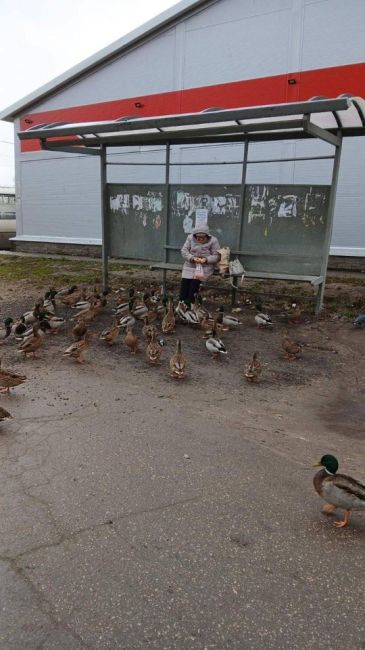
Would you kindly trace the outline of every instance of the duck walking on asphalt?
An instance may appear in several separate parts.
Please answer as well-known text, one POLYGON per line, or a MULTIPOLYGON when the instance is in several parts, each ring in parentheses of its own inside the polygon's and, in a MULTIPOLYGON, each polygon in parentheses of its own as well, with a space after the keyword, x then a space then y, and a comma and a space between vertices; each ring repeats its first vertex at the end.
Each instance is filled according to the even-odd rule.
POLYGON ((291 361, 297 360, 300 355, 302 351, 302 345, 294 341, 288 336, 287 332, 285 332, 282 341, 282 347, 285 353, 286 358, 291 361))
POLYGON ((10 369, 6 369, 1 366, 1 359, 0 362, 0 392, 5 392, 10 393, 10 388, 14 388, 19 385, 23 383, 27 380, 26 376, 15 372, 10 369))
POLYGON ((177 339, 176 348, 175 352, 170 359, 169 363, 170 371, 170 376, 174 378, 179 380, 184 378, 185 374, 186 362, 186 357, 183 355, 181 345, 181 339, 177 339))
POLYGON ((337 474, 338 466, 338 460, 332 455, 327 454, 323 456, 319 462, 313 467, 322 467, 313 478, 314 487, 318 494, 327 502, 323 508, 323 512, 330 513, 334 512, 337 508, 343 509, 345 512, 343 519, 334 523, 337 528, 341 528, 347 525, 352 510, 365 510, 365 486, 353 478, 347 475, 337 474))
POLYGON ((227 351, 223 342, 220 338, 217 337, 216 324, 215 322, 212 331, 212 336, 206 340, 206 346, 207 350, 211 353, 212 358, 217 359, 222 355, 226 355, 227 351))
POLYGON ((272 327, 274 323, 273 322, 271 318, 267 313, 263 312, 261 304, 257 304, 256 307, 257 312, 255 316, 255 321, 257 329, 272 327))

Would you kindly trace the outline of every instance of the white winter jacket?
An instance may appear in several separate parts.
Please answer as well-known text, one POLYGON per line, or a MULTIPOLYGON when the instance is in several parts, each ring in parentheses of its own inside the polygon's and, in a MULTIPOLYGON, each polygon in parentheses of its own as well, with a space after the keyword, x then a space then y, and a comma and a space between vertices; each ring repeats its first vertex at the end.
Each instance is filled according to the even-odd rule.
POLYGON ((190 260, 196 257, 204 257, 207 259, 207 263, 202 265, 205 280, 213 273, 215 265, 219 261, 220 257, 219 253, 220 245, 217 238, 211 235, 207 226, 203 226, 195 229, 187 238, 181 250, 181 255, 185 261, 183 266, 182 275, 183 278, 193 278, 195 271, 197 265, 190 260), (195 234, 203 232, 207 234, 209 238, 207 242, 203 244, 199 243, 196 239, 195 234))

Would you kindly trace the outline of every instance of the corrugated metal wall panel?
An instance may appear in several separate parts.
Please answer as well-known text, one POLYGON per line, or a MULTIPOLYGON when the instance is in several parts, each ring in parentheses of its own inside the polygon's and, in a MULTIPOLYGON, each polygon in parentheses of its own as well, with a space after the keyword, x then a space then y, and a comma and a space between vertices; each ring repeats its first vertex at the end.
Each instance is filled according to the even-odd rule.
POLYGON ((122 57, 100 68, 37 106, 36 111, 49 110, 100 102, 141 95, 170 91, 175 89, 175 29, 171 29, 126 54, 122 57))
MULTIPOLYGON (((238 19, 236 15, 240 13, 238 3, 232 1, 227 4, 232 6, 232 18, 228 21, 200 27, 186 32, 186 45, 184 75, 184 87, 188 88, 196 86, 246 79, 278 74, 287 71, 289 54, 291 15, 290 10, 283 10, 246 17, 238 19), (237 8, 238 12, 233 10, 237 8)), ((209 11, 214 12, 214 7, 209 11)))
POLYGON ((361 0, 322 0, 318 2, 307 4, 305 8, 301 66, 301 70, 354 63, 363 62, 365 57, 364 44, 365 12, 365 2, 361 0))
POLYGON ((341 247, 350 247, 363 248, 365 256, 365 138, 352 138, 344 141, 335 212, 335 218, 332 242, 332 246, 341 247))
POLYGON ((100 239, 101 235, 100 210, 100 197, 98 169, 99 158, 75 158, 68 157, 64 159, 22 162, 21 167, 23 233, 30 236, 42 236, 76 238, 83 237, 87 239, 100 239))
POLYGON ((187 31, 233 22, 279 12, 292 9, 293 0, 226 0, 223 2, 217 2, 207 10, 202 10, 191 17, 185 20, 186 28, 187 31))
POLYGON ((165 182, 165 170, 164 166, 166 158, 166 154, 165 149, 157 145, 154 147, 149 147, 142 153, 139 147, 120 149, 113 150, 113 153, 109 153, 107 157, 108 162, 113 163, 113 165, 109 165, 107 171, 107 181, 110 183, 143 183, 160 184, 165 182), (140 163, 143 161, 146 163, 152 164, 161 163, 161 166, 137 166, 132 164, 129 166, 124 163, 140 163), (119 165, 115 165, 115 163, 123 163, 119 165))
MULTIPOLYGON (((309 160, 305 161, 295 162, 293 166, 293 172, 292 183, 314 184, 325 185, 331 184, 333 160, 309 160)), ((312 155, 320 156, 321 155, 334 155, 334 148, 323 141, 306 140, 293 143, 295 157, 308 157, 312 155)))

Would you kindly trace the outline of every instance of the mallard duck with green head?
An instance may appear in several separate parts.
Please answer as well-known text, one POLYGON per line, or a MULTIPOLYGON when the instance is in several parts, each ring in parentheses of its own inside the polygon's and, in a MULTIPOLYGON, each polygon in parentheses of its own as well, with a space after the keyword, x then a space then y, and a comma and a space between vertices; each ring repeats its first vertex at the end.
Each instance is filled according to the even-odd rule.
POLYGON ((263 312, 262 306, 259 302, 257 305, 256 303, 256 308, 257 312, 254 319, 256 324, 257 329, 265 328, 269 328, 273 326, 273 322, 270 317, 268 313, 263 312))
POLYGON ((227 351, 223 342, 220 338, 217 337, 216 323, 214 323, 212 331, 212 335, 206 340, 206 346, 207 350, 211 353, 212 358, 217 359, 222 355, 226 355, 227 351))
POLYGON ((344 519, 335 522, 336 527, 341 528, 347 525, 352 510, 365 510, 365 486, 356 480, 349 476, 341 474, 337 474, 339 464, 336 458, 332 455, 326 454, 321 459, 314 467, 322 467, 313 478, 314 487, 317 492, 327 503, 323 508, 323 512, 327 513, 332 513, 338 508, 345 510, 344 519))
POLYGON ((189 323, 187 324, 197 326, 200 324, 200 320, 199 316, 196 312, 193 307, 189 302, 185 301, 186 308, 184 314, 184 322, 189 323))
POLYGON ((146 313, 149 312, 149 295, 146 291, 143 295, 142 301, 138 303, 133 305, 132 312, 133 315, 136 319, 141 320, 146 313))
POLYGON ((131 311, 131 303, 132 305, 132 310, 136 299, 135 295, 135 291, 132 287, 128 291, 128 299, 129 300, 125 301, 122 299, 117 299, 117 306, 112 311, 118 315, 123 316, 121 315, 126 314, 131 311))
POLYGON ((47 332, 47 331, 53 334, 57 334, 62 326, 65 324, 65 319, 61 317, 50 315, 42 311, 39 318, 40 327, 42 331, 47 332))
POLYGON ((119 325, 122 329, 126 329, 128 326, 132 326, 136 323, 136 319, 133 314, 132 312, 133 308, 133 301, 132 299, 129 303, 129 308, 128 313, 121 317, 119 321, 119 325))
POLYGON ((51 313, 55 313, 56 306, 56 302, 55 298, 57 294, 57 291, 53 288, 49 289, 45 294, 43 304, 43 308, 51 313))
POLYGON ((221 320, 222 324, 229 328, 235 328, 242 324, 242 321, 241 321, 236 317, 230 314, 225 314, 224 307, 224 305, 221 305, 218 310, 220 315, 221 315, 221 320))
POLYGON ((0 345, 7 338, 9 337, 12 332, 12 327, 13 319, 10 317, 4 319, 4 328, 0 328, 0 345))

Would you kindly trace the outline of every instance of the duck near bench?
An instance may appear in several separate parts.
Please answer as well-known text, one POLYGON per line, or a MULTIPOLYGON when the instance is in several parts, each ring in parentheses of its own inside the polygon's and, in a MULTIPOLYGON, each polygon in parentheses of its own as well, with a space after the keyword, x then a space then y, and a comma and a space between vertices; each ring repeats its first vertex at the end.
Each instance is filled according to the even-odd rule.
POLYGON ((222 355, 226 355, 227 351, 222 340, 217 337, 216 323, 214 323, 212 332, 212 336, 206 340, 206 346, 207 350, 211 353, 212 358, 217 359, 222 355))
POLYGON ((229 328, 235 328, 242 324, 242 321, 241 321, 236 317, 230 314, 225 314, 224 311, 224 305, 221 305, 218 310, 221 315, 221 323, 229 328))
POLYGON ((273 327, 273 322, 271 318, 267 313, 263 312, 261 304, 257 304, 256 307, 257 313, 255 316, 255 321, 257 329, 273 327))

